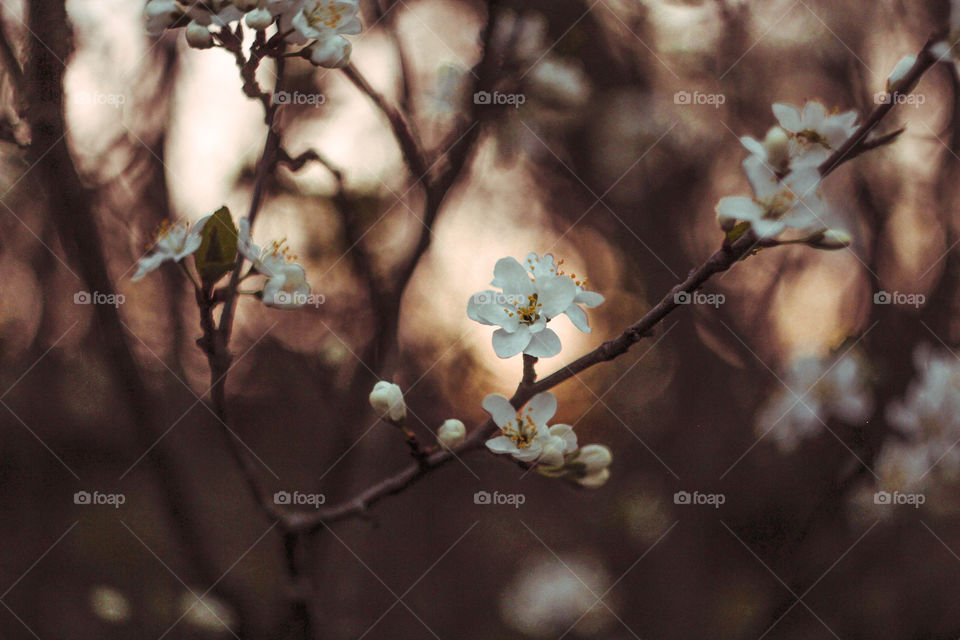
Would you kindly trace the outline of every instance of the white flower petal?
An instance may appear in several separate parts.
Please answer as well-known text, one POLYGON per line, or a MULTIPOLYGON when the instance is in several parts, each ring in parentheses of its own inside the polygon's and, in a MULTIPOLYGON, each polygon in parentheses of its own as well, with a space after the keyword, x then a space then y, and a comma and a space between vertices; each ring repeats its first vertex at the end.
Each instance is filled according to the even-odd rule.
POLYGON ((499 287, 508 294, 532 295, 535 291, 533 283, 525 268, 512 257, 501 258, 496 264, 494 271, 495 276, 491 284, 492 286, 499 287))
POLYGON ((525 354, 540 358, 551 357, 559 354, 562 349, 562 345, 560 339, 552 329, 546 328, 541 331, 532 334, 528 344, 523 350, 525 354))
POLYGON ((516 419, 516 411, 507 398, 500 394, 488 394, 482 402, 482 406, 491 416, 497 426, 503 428, 512 425, 516 419))
POLYGON ((716 206, 716 212, 720 221, 734 221, 741 220, 750 221, 762 217, 764 213, 764 209, 751 198, 740 196, 729 196, 721 199, 716 206))
POLYGON ((604 296, 596 292, 580 290, 574 300, 577 304, 581 304, 588 308, 593 308, 598 306, 604 302, 605 300, 604 296))
POLYGON ((541 392, 534 396, 527 404, 524 411, 539 428, 543 426, 555 415, 557 408, 557 399, 551 392, 541 392))
POLYGON ((577 305, 573 304, 566 309, 565 313, 577 329, 585 333, 590 333, 591 329, 586 312, 577 305))
POLYGON ((573 301, 577 294, 577 285, 568 277, 562 276, 537 277, 535 287, 538 294, 538 302, 543 305, 541 313, 550 319, 564 312, 573 301))
POLYGON ((504 329, 499 329, 494 332, 492 340, 494 349, 499 358, 509 358, 518 354, 524 350, 531 341, 532 335, 526 326, 520 325, 515 332, 509 332, 504 329))
POLYGON ((790 105, 781 103, 777 103, 772 106, 773 112, 779 123, 786 130, 792 132, 800 131, 802 127, 800 112, 794 107, 790 105))

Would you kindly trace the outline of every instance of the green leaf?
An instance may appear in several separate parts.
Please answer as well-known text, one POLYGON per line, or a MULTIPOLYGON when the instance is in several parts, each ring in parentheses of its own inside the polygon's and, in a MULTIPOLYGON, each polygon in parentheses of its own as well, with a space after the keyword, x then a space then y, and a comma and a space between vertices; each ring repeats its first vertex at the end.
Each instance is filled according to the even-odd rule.
POLYGON ((233 269, 237 259, 238 230, 227 207, 222 207, 213 214, 201 232, 201 245, 194 255, 196 267, 198 272, 205 283, 214 283, 233 269))
POLYGON ((741 221, 734 226, 726 235, 726 240, 728 244, 731 244, 737 240, 752 227, 748 221, 741 221))

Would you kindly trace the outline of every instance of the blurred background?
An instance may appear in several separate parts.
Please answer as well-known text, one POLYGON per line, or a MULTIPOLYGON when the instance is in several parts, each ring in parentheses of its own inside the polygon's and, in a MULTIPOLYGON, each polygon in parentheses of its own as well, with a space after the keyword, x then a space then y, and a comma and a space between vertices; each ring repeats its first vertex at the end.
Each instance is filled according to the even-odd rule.
MULTIPOLYGON (((464 456, 353 520, 332 525, 308 541, 316 638, 744 638, 955 638, 960 636, 960 506, 949 477, 938 481, 922 507, 875 505, 876 462, 891 438, 884 405, 903 395, 916 373, 912 355, 919 344, 947 347, 958 341, 956 75, 940 64, 922 78, 915 103, 898 106, 882 129, 907 128, 896 143, 843 165, 825 184, 832 224, 854 235, 851 249, 826 253, 799 246, 764 251, 706 285, 724 303, 681 307, 626 355, 561 384, 557 421, 574 425, 581 443, 604 442, 615 451, 611 480, 598 491, 580 490, 522 470, 483 451, 464 456), (855 343, 877 406, 863 425, 833 423, 786 453, 757 426, 757 413, 784 385, 784 372, 796 354, 823 356, 855 343), (921 294, 924 304, 873 304, 879 290, 921 294), (524 496, 519 506, 475 504, 478 490, 524 496), (675 503, 677 491, 724 495, 720 506, 675 503)), ((818 99, 830 109, 868 114, 892 67, 947 24, 948 2, 821 0, 533 0, 500 2, 498 89, 525 101, 482 109, 474 149, 446 200, 399 308, 398 336, 387 364, 371 348, 388 322, 371 304, 373 292, 390 287, 419 238, 424 199, 379 111, 340 73, 291 58, 283 75, 286 90, 317 98, 280 110, 284 147, 294 155, 313 148, 340 169, 357 217, 347 225, 336 208, 337 182, 317 163, 270 177, 254 237, 287 239, 325 303, 289 313, 241 299, 231 346, 236 359, 227 384, 230 428, 254 457, 270 490, 321 494, 335 504, 410 464, 403 437, 371 413, 365 396, 382 373, 403 387, 417 434, 428 443, 445 418, 483 422, 482 396, 511 393, 520 378, 520 359, 496 359, 487 328, 466 318, 466 299, 487 286, 499 257, 551 252, 605 296, 586 335, 558 318, 564 351, 538 364, 542 376, 618 334, 721 245, 713 207, 722 196, 748 193, 738 136, 761 137, 775 123, 770 104, 818 99)), ((266 131, 261 103, 245 98, 233 58, 223 50, 192 51, 179 32, 147 37, 141 0, 71 0, 65 4, 72 36, 29 2, 5 0, 0 159, 0 510, 0 638, 297 638, 286 626, 288 591, 281 536, 254 505, 205 399, 210 383, 191 286, 171 263, 136 284, 129 279, 160 220, 194 220, 226 204, 238 218, 249 207, 254 171, 266 131), (80 267, 98 245, 110 280, 122 296, 116 329, 74 295, 93 288, 80 267), (31 122, 46 78, 62 78, 62 136, 40 149, 31 122), (65 154, 86 195, 78 202, 44 160, 49 148, 65 154), (123 496, 123 504, 75 504, 78 491, 123 496), (41 41, 62 66, 28 72, 41 41), (117 364, 119 342, 133 350, 136 376, 117 364), (147 398, 138 413, 125 398, 147 398)), ((478 61, 486 3, 450 0, 360 1, 365 31, 353 39, 353 62, 376 89, 408 111, 435 158, 473 111, 463 80, 478 61)), ((272 63, 265 62, 260 79, 272 87, 272 63)))

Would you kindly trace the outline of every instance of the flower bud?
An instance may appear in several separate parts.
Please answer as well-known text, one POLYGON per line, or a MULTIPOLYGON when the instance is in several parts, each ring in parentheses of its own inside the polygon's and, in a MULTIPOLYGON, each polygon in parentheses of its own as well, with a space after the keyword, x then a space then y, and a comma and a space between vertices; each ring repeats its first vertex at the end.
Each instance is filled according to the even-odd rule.
POLYGON ((152 35, 160 35, 168 28, 172 26, 181 13, 180 8, 174 0, 150 0, 145 7, 144 11, 148 33, 152 35))
POLYGON ((564 463, 564 444, 562 439, 558 438, 551 438, 549 442, 544 445, 537 460, 539 464, 549 467, 561 467, 564 463))
POLYGON ((787 171, 790 161, 790 139, 786 131, 781 126, 774 126, 767 133, 762 144, 767 154, 767 159, 770 166, 779 173, 783 173, 787 171))
POLYGON ((186 39, 189 46, 199 49, 208 49, 212 47, 214 43, 212 34, 206 26, 202 25, 193 20, 186 28, 186 39))
POLYGON ((813 235, 806 239, 806 244, 814 248, 829 250, 839 250, 850 246, 852 242, 852 237, 844 231, 833 229, 828 229, 813 235))
POLYGON ((448 448, 453 448, 459 445, 465 440, 466 430, 464 423, 459 420, 453 419, 448 419, 442 424, 437 433, 437 438, 440 444, 448 448))
POLYGON ((589 474, 575 481, 581 486, 587 488, 598 488, 606 483, 610 476, 609 469, 603 468, 595 473, 589 474))
POLYGON ((406 408, 401 390, 398 385, 385 381, 378 381, 369 396, 370 403, 373 408, 378 414, 392 422, 397 423, 405 419, 406 415, 406 408))
POLYGON ((313 65, 328 68, 341 68, 345 67, 349 64, 352 50, 352 44, 342 36, 337 39, 330 42, 322 42, 318 41, 308 47, 303 51, 304 57, 310 60, 313 65))
POLYGON ((906 75, 916 62, 916 57, 912 55, 908 55, 901 59, 894 68, 887 80, 886 85, 886 89, 888 93, 908 90, 908 87, 904 86, 904 80, 906 75))
POLYGON ((268 9, 255 9, 246 14, 245 19, 246 24, 251 28, 258 31, 265 30, 272 24, 274 20, 273 16, 268 9))
POLYGON ((583 464, 587 475, 594 474, 607 468, 612 463, 612 452, 607 446, 600 444, 590 444, 581 448, 575 460, 578 463, 583 464))

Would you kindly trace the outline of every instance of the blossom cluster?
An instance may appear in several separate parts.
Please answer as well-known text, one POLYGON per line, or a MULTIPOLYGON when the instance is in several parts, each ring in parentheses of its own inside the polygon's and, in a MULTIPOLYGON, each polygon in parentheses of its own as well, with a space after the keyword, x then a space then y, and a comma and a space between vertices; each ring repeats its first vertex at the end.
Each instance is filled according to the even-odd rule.
POLYGON ((203 49, 213 47, 215 42, 212 28, 223 28, 242 20, 248 27, 263 32, 276 23, 279 34, 290 44, 304 46, 303 55, 315 65, 332 68, 342 67, 348 64, 352 49, 351 43, 343 36, 360 34, 362 27, 359 17, 359 0, 207 0, 203 2, 183 2, 176 0, 149 0, 144 11, 148 34, 159 35, 168 29, 185 26, 186 41, 193 47, 203 49))
POLYGON ((953 353, 935 351, 924 343, 916 348, 914 355, 914 365, 921 374, 914 380, 903 399, 888 406, 886 412, 887 421, 899 431, 902 441, 885 448, 878 462, 878 473, 884 483, 903 489, 919 488, 933 471, 944 477, 955 477, 960 470, 960 449, 956 446, 960 438, 960 361, 953 353))
MULTIPOLYGON (((606 483, 610 476, 609 467, 612 461, 612 453, 608 447, 598 444, 578 446, 578 438, 572 426, 564 424, 547 425, 557 411, 557 398, 548 391, 535 395, 520 411, 516 410, 507 398, 499 394, 490 394, 484 398, 482 405, 499 429, 499 434, 486 442, 486 446, 492 453, 509 455, 520 462, 535 466, 543 475, 562 478, 583 487, 596 488, 606 483)), ((401 387, 388 381, 378 381, 369 395, 370 405, 382 419, 404 429, 407 412, 401 387)), ((442 447, 452 449, 464 443, 467 429, 461 420, 447 419, 437 431, 437 440, 442 447)))
POLYGON ((213 284, 233 268, 238 253, 251 262, 251 269, 243 278, 258 275, 267 277, 262 287, 256 293, 268 307, 288 310, 303 307, 309 299, 311 289, 306 280, 306 273, 302 266, 296 263, 284 241, 276 241, 262 249, 253 243, 248 219, 242 218, 234 230, 222 222, 230 216, 225 208, 216 214, 203 217, 191 226, 184 221, 162 223, 156 232, 147 254, 139 260, 137 270, 131 280, 138 281, 167 262, 180 263, 193 254, 196 270, 205 284, 213 284), (220 268, 216 271, 209 271, 209 257, 196 255, 203 245, 205 239, 218 245, 212 253, 218 256, 220 268), (235 244, 218 239, 218 233, 235 235, 235 244), (225 255, 221 255, 227 248, 236 246, 225 255))
POLYGON ((825 107, 817 101, 808 101, 801 109, 785 104, 773 104, 773 112, 779 124, 770 129, 762 142, 746 135, 740 141, 750 154, 741 164, 753 191, 753 196, 735 196, 722 198, 715 209, 723 229, 731 230, 739 223, 747 223, 759 239, 773 239, 788 228, 813 232, 820 238, 826 230, 823 219, 827 211, 820 190, 821 184, 820 165, 857 131, 855 111, 828 115, 825 107))

